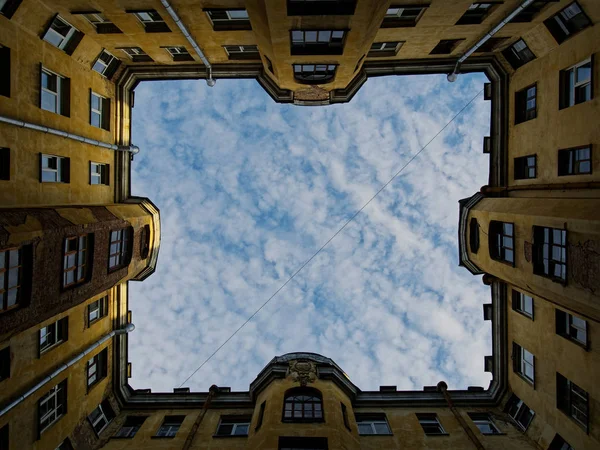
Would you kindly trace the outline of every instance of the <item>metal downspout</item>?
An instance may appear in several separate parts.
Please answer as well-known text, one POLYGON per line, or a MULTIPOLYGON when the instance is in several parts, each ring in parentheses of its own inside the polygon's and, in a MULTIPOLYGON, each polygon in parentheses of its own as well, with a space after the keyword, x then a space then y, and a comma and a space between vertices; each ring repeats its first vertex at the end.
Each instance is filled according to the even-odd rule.
POLYGON ((207 73, 207 84, 211 87, 215 85, 216 81, 212 77, 212 66, 195 40, 191 35, 183 22, 176 12, 170 4, 168 0, 161 0, 162 4, 182 33, 186 38, 194 50, 199 56, 206 67, 207 73))
POLYGON ((9 124, 23 128, 34 130, 50 134, 95 146, 117 151, 124 151, 133 154, 137 154, 139 151, 139 147, 133 145, 125 146, 110 144, 71 133, 52 128, 31 123, 16 119, 15 119, 0 115, 0 123, 4 123, 9 124))
POLYGON ((462 63, 482 45, 486 42, 516 16, 524 9, 531 4, 535 0, 526 0, 490 31, 472 47, 458 60, 452 72, 447 77, 448 81, 452 82, 456 81, 462 63))
POLYGON ((100 339, 85 350, 67 362, 62 364, 49 375, 45 377, 45 378, 9 404, 0 411, 0 418, 7 413, 50 381, 61 373, 80 360, 95 349, 116 335, 125 334, 134 330, 135 326, 129 323, 126 327, 118 330, 114 330, 100 339))
POLYGON ((467 435, 474 445, 478 450, 485 450, 485 447, 481 443, 478 438, 454 406, 451 399, 450 395, 447 391, 447 385, 444 381, 440 381, 437 385, 438 390, 442 393, 450 409, 461 426, 465 431, 467 435))
POLYGON ((195 421, 183 445, 182 450, 188 450, 192 444, 193 440, 202 421, 205 415, 211 404, 212 400, 218 391, 218 387, 216 385, 212 385, 209 389, 208 395, 204 403, 201 411, 195 421))

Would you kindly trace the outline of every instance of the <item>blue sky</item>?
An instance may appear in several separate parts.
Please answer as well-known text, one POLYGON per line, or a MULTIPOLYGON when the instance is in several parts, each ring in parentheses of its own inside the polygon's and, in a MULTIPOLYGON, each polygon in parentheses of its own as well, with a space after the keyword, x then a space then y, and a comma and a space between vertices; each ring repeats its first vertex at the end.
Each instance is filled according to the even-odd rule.
MULTIPOLYGON (((201 81, 143 82, 136 90, 132 141, 142 149, 133 162, 132 194, 151 198, 161 211, 162 239, 157 271, 143 283, 130 282, 130 304, 137 330, 130 335, 129 358, 133 365, 132 387, 166 391, 178 386, 285 281, 484 86, 483 75, 461 75, 456 83, 448 83, 443 75, 370 78, 350 103, 317 108, 275 104, 254 80, 220 80, 213 89, 201 81)), ((378 389, 379 385, 397 385, 399 389, 419 389, 444 379, 452 390, 472 385, 488 386, 491 376, 483 371, 483 357, 491 353, 491 323, 483 321, 482 304, 490 301, 489 289, 457 263, 458 199, 470 196, 488 181, 488 157, 482 153, 483 136, 489 133, 490 106, 481 96, 389 185, 362 213, 201 370, 185 385, 194 390, 207 390, 211 383, 246 391, 250 382, 274 356, 293 351, 317 352, 334 359, 362 390, 378 389)))

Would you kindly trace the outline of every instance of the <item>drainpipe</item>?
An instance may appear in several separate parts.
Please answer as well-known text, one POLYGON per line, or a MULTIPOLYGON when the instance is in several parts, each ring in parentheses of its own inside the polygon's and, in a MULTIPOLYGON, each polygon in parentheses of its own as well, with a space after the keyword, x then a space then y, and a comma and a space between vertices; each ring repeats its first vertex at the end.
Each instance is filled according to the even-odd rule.
POLYGON ((199 427, 214 397, 218 391, 218 387, 216 385, 212 385, 209 389, 208 395, 204 403, 201 411, 195 421, 190 431, 182 448, 182 450, 188 450, 190 447, 196 434, 199 427))
POLYGON ((444 381, 440 381, 437 385, 438 390, 442 393, 447 403, 449 408, 452 412, 459 423, 465 431, 467 435, 474 445, 476 449, 481 450, 485 450, 485 448, 460 414, 453 404, 450 395, 447 390, 447 385, 444 381))
POLYGON ((212 87, 216 84, 216 80, 212 79, 212 66, 204 54, 195 40, 191 35, 183 22, 171 5, 170 5, 168 0, 161 0, 162 4, 187 40, 201 59, 206 67, 207 73, 207 82, 208 86, 212 87))
POLYGON ((447 75, 448 82, 452 82, 456 81, 460 69, 460 65, 472 54, 482 45, 486 42, 501 29, 524 9, 531 4, 535 0, 526 0, 519 6, 510 14, 490 31, 472 47, 458 60, 453 70, 453 72, 447 75))
POLYGON ((112 331, 73 358, 67 362, 60 365, 57 369, 19 397, 1 410, 0 413, 0 418, 42 387, 51 380, 83 358, 85 356, 104 343, 116 335, 120 335, 128 333, 134 330, 135 326, 133 324, 129 324, 121 329, 112 331))
POLYGON ((139 151, 139 147, 135 146, 136 145, 125 146, 110 144, 71 133, 52 128, 31 123, 15 119, 0 115, 0 123, 4 123, 14 125, 19 127, 38 131, 74 140, 80 142, 95 146, 117 151, 123 151, 128 152, 135 156, 139 151))

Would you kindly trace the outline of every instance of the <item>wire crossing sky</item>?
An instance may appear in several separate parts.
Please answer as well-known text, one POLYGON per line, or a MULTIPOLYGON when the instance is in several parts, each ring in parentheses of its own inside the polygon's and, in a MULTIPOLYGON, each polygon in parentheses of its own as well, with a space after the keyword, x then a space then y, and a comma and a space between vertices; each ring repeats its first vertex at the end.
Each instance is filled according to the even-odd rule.
POLYGON ((213 383, 242 391, 273 356, 292 351, 313 351, 333 358, 361 389, 375 389, 385 383, 412 390, 445 378, 453 388, 489 384, 490 376, 483 372, 483 357, 491 351, 490 326, 482 320, 481 304, 489 300, 489 290, 457 264, 458 199, 474 194, 487 180, 489 158, 482 153, 483 136, 489 133, 489 104, 473 93, 480 92, 486 79, 479 75, 464 76, 451 85, 441 76, 379 78, 368 81, 350 104, 311 108, 275 104, 254 81, 225 80, 210 91, 199 82, 145 82, 137 88, 132 140, 143 149, 133 163, 132 194, 149 196, 161 210, 162 239, 157 272, 143 284, 130 283, 130 300, 137 329, 130 337, 130 356, 134 369, 132 386, 168 392, 187 376, 193 390, 205 390, 213 383), (428 144, 429 148, 414 164, 409 164, 428 144), (445 128, 457 111, 463 111, 450 127, 445 128), (340 233, 352 219, 356 224, 340 233))

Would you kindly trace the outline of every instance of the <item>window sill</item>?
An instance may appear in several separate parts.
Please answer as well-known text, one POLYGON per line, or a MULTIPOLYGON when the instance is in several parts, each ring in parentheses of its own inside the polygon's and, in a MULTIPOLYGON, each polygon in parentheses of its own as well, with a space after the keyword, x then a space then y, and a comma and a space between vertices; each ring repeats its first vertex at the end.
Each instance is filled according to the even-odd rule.
POLYGON ((535 390, 535 381, 528 378, 522 374, 518 372, 514 372, 515 374, 529 385, 535 390))
POLYGON ((513 309, 514 312, 518 313, 518 314, 523 316, 532 321, 534 321, 534 317, 532 315, 528 315, 528 314, 519 310, 513 309))
POLYGON ((214 435, 211 437, 216 438, 248 438, 248 435, 214 435))
POLYGON ((151 436, 151 439, 172 439, 176 437, 177 436, 151 436))
POLYGON ((324 418, 318 419, 294 419, 284 418, 283 420, 282 418, 282 423, 291 423, 300 424, 304 423, 308 424, 313 423, 323 423, 325 422, 324 418))
POLYGON ((584 344, 579 341, 576 340, 567 335, 561 333, 557 333, 557 335, 576 345, 580 347, 586 351, 589 351, 589 347, 588 344, 584 344))
POLYGON ((425 436, 428 437, 446 436, 448 436, 451 434, 447 433, 443 433, 429 434, 425 433, 425 436))
POLYGON ((61 341, 59 342, 54 344, 49 347, 43 350, 40 350, 39 355, 40 360, 43 356, 44 356, 48 354, 61 345, 67 341, 61 341))
MULTIPOLYGON (((588 425, 585 425, 575 419, 569 414, 563 410, 562 409, 558 409, 575 424, 587 433, 589 434, 589 422, 588 420, 588 425)), ((589 420, 589 415, 588 418, 589 420)))
POLYGON ((101 378, 96 381, 91 385, 88 385, 87 388, 86 395, 90 393, 93 390, 106 379, 106 374, 105 376, 101 378))
POLYGON ((382 436, 386 437, 390 437, 394 435, 392 433, 388 433, 386 434, 359 434, 360 437, 380 437, 382 436))

